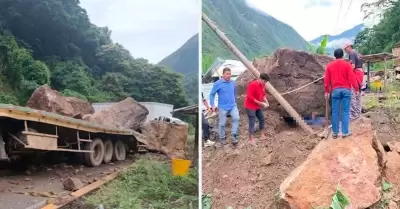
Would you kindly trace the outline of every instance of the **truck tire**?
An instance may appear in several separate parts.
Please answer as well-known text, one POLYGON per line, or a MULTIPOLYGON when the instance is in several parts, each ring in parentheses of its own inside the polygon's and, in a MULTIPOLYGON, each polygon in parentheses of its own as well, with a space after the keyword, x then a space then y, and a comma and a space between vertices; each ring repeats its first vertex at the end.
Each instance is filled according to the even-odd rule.
POLYGON ((111 162, 113 156, 114 148, 113 143, 112 141, 108 139, 109 140, 105 140, 104 145, 105 151, 103 161, 104 164, 109 164, 107 163, 111 162))
POLYGON ((126 159, 126 149, 125 145, 121 140, 117 140, 114 145, 113 157, 113 161, 122 161, 126 159))
POLYGON ((96 138, 90 143, 85 143, 85 150, 90 150, 95 152, 91 153, 84 153, 84 161, 87 166, 92 167, 96 167, 100 165, 103 161, 105 149, 104 150, 104 145, 102 140, 98 138, 96 138))

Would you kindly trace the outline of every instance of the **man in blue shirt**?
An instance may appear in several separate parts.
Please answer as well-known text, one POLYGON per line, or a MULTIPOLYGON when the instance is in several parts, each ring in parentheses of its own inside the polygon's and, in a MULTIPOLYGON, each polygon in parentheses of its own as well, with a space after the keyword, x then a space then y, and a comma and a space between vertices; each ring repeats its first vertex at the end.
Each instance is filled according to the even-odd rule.
POLYGON ((235 82, 231 78, 231 70, 228 68, 224 68, 222 78, 214 83, 213 87, 210 93, 210 105, 214 113, 216 111, 216 107, 214 103, 215 94, 218 94, 218 99, 219 121, 219 136, 221 144, 226 145, 225 129, 227 117, 228 113, 232 118, 232 139, 231 141, 234 146, 236 146, 238 142, 238 136, 239 120, 240 118, 238 109, 236 104, 235 87, 235 82))

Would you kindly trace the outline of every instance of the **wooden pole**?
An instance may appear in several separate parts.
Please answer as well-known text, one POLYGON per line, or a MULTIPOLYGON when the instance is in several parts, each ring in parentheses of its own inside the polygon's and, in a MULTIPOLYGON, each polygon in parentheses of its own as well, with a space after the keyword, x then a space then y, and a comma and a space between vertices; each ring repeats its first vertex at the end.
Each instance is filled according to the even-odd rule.
POLYGON ((367 61, 367 89, 370 90, 370 63, 371 62, 367 61))
MULTIPOLYGON (((193 167, 198 168, 198 166, 199 160, 198 162, 199 156, 199 113, 198 113, 196 115, 195 135, 194 144, 194 150, 192 162, 193 167)), ((201 115, 200 108, 198 108, 198 111, 201 115)))
POLYGON ((386 94, 387 92, 387 61, 385 57, 384 62, 384 90, 386 94))
MULTIPOLYGON (((259 73, 258 71, 252 64, 235 46, 225 35, 203 12, 202 15, 202 19, 216 34, 222 41, 230 50, 250 71, 253 75, 255 78, 259 78, 259 73)), ((279 93, 269 82, 266 83, 267 89, 271 94, 282 106, 296 121, 303 129, 311 134, 314 134, 314 132, 310 126, 308 126, 302 118, 293 108, 279 93)))

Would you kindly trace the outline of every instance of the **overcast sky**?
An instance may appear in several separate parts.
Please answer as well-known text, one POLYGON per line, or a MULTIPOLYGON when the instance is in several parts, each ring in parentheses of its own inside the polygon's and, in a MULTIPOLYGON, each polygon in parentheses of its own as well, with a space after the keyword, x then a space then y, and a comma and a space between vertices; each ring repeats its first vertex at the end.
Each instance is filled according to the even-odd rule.
POLYGON ((194 35, 199 32, 200 4, 200 0, 81 0, 81 6, 86 9, 92 23, 101 26, 108 26, 112 31, 112 39, 126 47, 132 54, 136 58, 140 57, 148 59, 152 63, 157 63, 180 47, 190 38, 194 35))
MULTIPOLYGON (((341 9, 339 13, 340 4, 341 0, 248 0, 249 3, 253 5, 281 21, 291 26, 304 38, 309 41, 321 35, 327 34, 332 35, 336 35, 357 25, 364 22, 363 20, 364 15, 361 11, 361 4, 371 1, 369 0, 343 0, 341 9), (337 22, 338 15, 339 14, 339 20, 337 22)), ((364 21, 368 25, 372 24, 370 20, 364 21)))

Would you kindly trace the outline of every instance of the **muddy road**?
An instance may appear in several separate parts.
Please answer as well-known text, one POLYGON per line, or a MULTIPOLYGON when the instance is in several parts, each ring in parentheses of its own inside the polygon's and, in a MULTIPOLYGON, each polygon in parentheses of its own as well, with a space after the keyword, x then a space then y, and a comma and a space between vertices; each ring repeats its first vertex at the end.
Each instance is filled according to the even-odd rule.
POLYGON ((132 164, 135 160, 135 156, 131 155, 124 161, 101 165, 100 167, 86 167, 80 164, 68 162, 58 161, 48 157, 37 162, 13 164, 6 162, 0 162, 0 204, 2 209, 33 209, 40 208, 45 205, 51 203, 56 199, 60 199, 67 198, 70 191, 65 190, 62 182, 67 179, 72 177, 81 180, 86 185, 94 182, 105 176, 118 171, 132 164), (49 163, 50 160, 54 162, 49 163))

